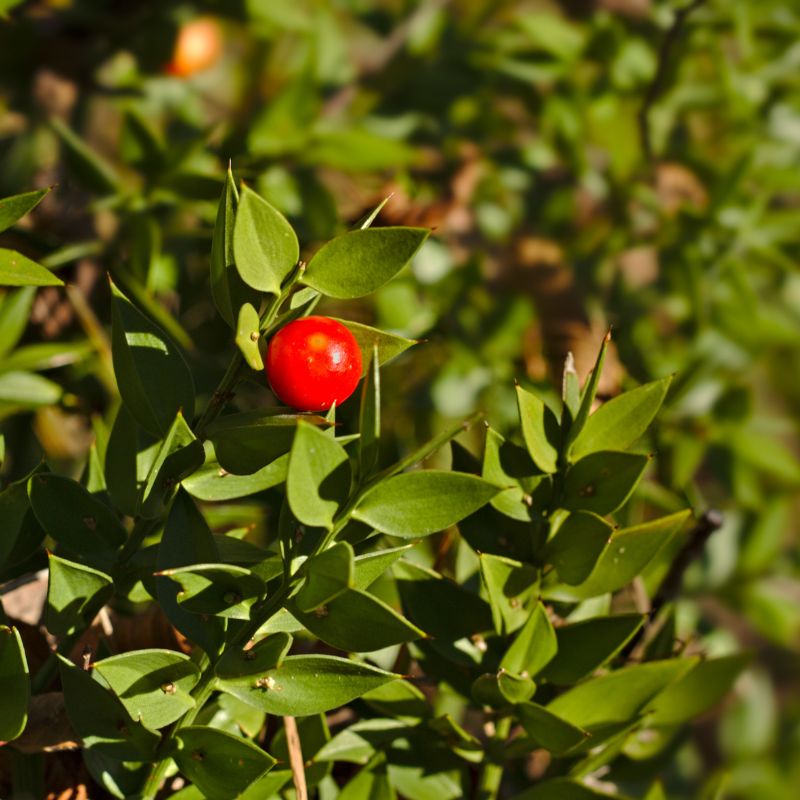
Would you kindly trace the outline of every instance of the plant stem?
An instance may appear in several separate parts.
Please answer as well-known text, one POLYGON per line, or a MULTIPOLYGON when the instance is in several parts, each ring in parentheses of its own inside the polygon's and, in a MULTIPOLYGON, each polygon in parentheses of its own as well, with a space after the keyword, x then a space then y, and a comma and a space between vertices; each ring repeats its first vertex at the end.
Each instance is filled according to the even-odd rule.
POLYGON ((241 371, 245 364, 243 357, 237 348, 223 377, 211 397, 204 411, 195 426, 195 434, 198 439, 203 439, 207 428, 221 412, 233 395, 233 390, 239 381, 241 371))
POLYGON ((476 796, 476 800, 496 800, 498 795, 504 772, 504 768, 501 756, 499 752, 508 736, 511 728, 511 718, 507 717, 497 721, 495 732, 487 746, 487 758, 481 773, 476 796))

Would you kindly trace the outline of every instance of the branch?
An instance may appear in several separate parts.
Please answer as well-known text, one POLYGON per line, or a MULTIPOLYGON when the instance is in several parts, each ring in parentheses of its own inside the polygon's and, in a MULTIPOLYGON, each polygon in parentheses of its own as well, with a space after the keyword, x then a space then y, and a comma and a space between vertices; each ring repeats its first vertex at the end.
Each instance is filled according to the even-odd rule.
POLYGON ((308 800, 308 798, 304 768, 304 761, 299 734, 295 718, 291 716, 283 716, 285 730, 290 763, 297 800, 308 800))
POLYGON ((651 164, 654 159, 650 121, 650 111, 664 90, 673 49, 679 40, 689 17, 692 13, 704 4, 707 0, 692 0, 687 5, 677 10, 672 23, 666 33, 659 49, 658 59, 656 72, 645 94, 643 102, 637 116, 641 146, 647 163, 651 164))

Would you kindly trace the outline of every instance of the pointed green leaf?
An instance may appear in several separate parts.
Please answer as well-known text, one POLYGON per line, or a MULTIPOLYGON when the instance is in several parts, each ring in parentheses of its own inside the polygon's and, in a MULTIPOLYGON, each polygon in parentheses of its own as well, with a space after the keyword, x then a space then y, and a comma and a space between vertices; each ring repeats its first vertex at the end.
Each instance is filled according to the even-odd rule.
POLYGON ((525 675, 534 677, 556 656, 557 646, 556 634, 545 608, 541 602, 537 602, 533 607, 527 620, 523 626, 517 633, 500 662, 501 668, 517 675, 525 675))
POLYGON ((191 372, 176 346, 159 327, 146 317, 112 284, 112 349, 115 374, 123 402, 142 427, 154 436, 161 436, 168 431, 179 411, 190 419, 194 410, 194 385, 191 372))
POLYGON ((252 742, 242 737, 204 726, 188 726, 180 729, 175 738, 178 749, 172 755, 181 772, 210 800, 227 800, 240 794, 276 763, 275 759, 252 742))
POLYGON ((524 728, 527 735, 539 746, 556 755, 562 755, 584 741, 589 735, 585 730, 568 722, 542 706, 531 702, 525 702, 516 706, 514 710, 515 714, 524 728))
POLYGON ((361 699, 371 708, 384 715, 402 719, 415 720, 428 718, 433 715, 433 710, 422 691, 406 680, 396 680, 371 690, 363 695, 361 699))
POLYGON ((380 482, 361 499, 352 516, 385 533, 404 538, 424 536, 449 527, 480 508, 498 493, 499 489, 486 481, 473 475, 432 470, 422 470, 400 474, 380 482))
POLYGON ((481 575, 489 597, 495 631, 499 634, 509 634, 523 625, 530 615, 529 606, 538 589, 538 572, 533 566, 500 556, 479 553, 481 575))
POLYGON ((161 649, 147 649, 113 656, 94 663, 92 667, 102 676, 133 719, 139 720, 147 727, 154 730, 164 727, 178 719, 196 705, 190 693, 200 678, 199 668, 185 655, 174 651, 161 649))
POLYGON ((596 397, 606 355, 611 339, 611 332, 609 331, 604 338, 593 369, 588 377, 581 393, 579 410, 573 416, 569 429, 566 443, 565 452, 569 453, 572 444, 583 429, 589 416, 596 397))
POLYGON ((335 516, 346 500, 349 492, 351 479, 349 459, 346 452, 339 444, 313 425, 301 420, 298 424, 290 455, 286 487, 287 498, 293 514, 302 524, 331 529, 335 516))
POLYGON ((21 638, 16 628, 0 625, 0 739, 4 742, 17 738, 25 728, 31 689, 27 663, 21 638))
POLYGON ((49 554, 49 577, 47 601, 46 624, 48 631, 57 637, 61 637, 73 631, 87 627, 94 617, 113 594, 113 582, 111 577, 102 572, 49 554))
POLYGON ((0 403, 13 405, 28 409, 35 409, 41 406, 54 405, 62 399, 63 393, 62 387, 56 383, 38 374, 21 371, 11 371, 0 374, 0 403))
POLYGON ((325 712, 346 704, 370 690, 396 679, 396 675, 365 664, 337 657, 312 655, 308 656, 288 656, 279 667, 268 670, 254 678, 220 679, 219 685, 222 690, 235 696, 252 706, 261 709, 270 714, 300 716, 325 712))
POLYGON ((260 291, 279 294, 283 282, 299 259, 299 246, 295 232, 283 215, 257 194, 245 186, 242 190, 236 215, 233 237, 233 246, 236 268, 245 284, 260 291))
POLYGON ((226 470, 236 475, 251 475, 290 451, 298 422, 302 420, 308 426, 326 424, 324 418, 314 415, 300 416, 293 414, 278 414, 261 411, 252 411, 223 416, 208 427, 207 436, 213 443, 219 464, 226 470))
POLYGON ((258 299, 257 294, 243 282, 235 266, 234 249, 233 241, 236 209, 238 202, 238 194, 232 173, 229 167, 219 203, 212 241, 211 256, 211 291, 216 306, 220 314, 231 329, 235 328, 238 310, 246 303, 257 305, 258 299))
POLYGON ((236 331, 235 342, 244 359, 251 369, 259 371, 265 369, 259 346, 260 332, 260 319, 257 310, 249 303, 244 303, 239 310, 236 323, 236 331))
POLYGON ((294 603, 299 612, 310 612, 331 601, 353 585, 354 557, 352 546, 346 542, 339 542, 308 561, 304 566, 306 577, 301 589, 294 598, 294 603))
POLYGON ((168 577, 181 587, 177 595, 177 600, 181 608, 202 615, 210 615, 238 619, 249 619, 251 606, 265 595, 266 588, 263 580, 248 569, 230 564, 215 564, 198 564, 159 571, 158 575, 168 577))
POLYGON ((136 761, 148 760, 154 757, 155 749, 160 739, 159 735, 145 727, 141 722, 132 718, 119 700, 87 672, 75 666, 59 654, 57 655, 67 714, 74 729, 81 738, 84 747, 99 750, 119 760, 136 761))
POLYGON ((316 637, 333 647, 350 652, 371 652, 393 645, 415 640, 425 635, 422 631, 399 615, 381 600, 365 592, 349 589, 310 613, 302 612, 291 600, 288 606, 289 611, 316 637))
POLYGON ((253 677, 279 667, 288 653, 292 643, 292 637, 286 632, 277 632, 262 639, 251 648, 247 650, 227 649, 217 663, 215 670, 218 677, 222 679, 232 679, 253 677))
POLYGON ((548 541, 545 552, 545 562, 553 565, 562 581, 570 585, 580 584, 590 575, 604 549, 609 542, 614 529, 612 525, 597 515, 586 511, 577 511, 569 515, 559 527, 552 539, 548 541))
POLYGON ((47 269, 18 252, 0 247, 0 286, 64 286, 63 281, 47 269))
POLYGON ((358 473, 362 481, 373 472, 378 462, 380 434, 381 430, 380 407, 380 380, 379 357, 376 343, 373 348, 367 368, 367 376, 362 385, 359 420, 359 468, 358 473))
POLYGON ((387 549, 365 554, 355 558, 353 588, 365 590, 410 549, 414 544, 409 544, 398 547, 387 549))
POLYGON ((302 279, 303 283, 330 297, 345 299, 360 297, 371 293, 387 282, 408 263, 431 232, 425 229, 401 227, 385 227, 364 229, 347 232, 323 245, 310 261, 302 279))
POLYGON ((623 668, 577 685, 548 704, 547 709, 572 724, 586 729, 614 723, 626 723, 633 720, 642 710, 649 701, 698 663, 696 658, 649 662, 623 668))
POLYGON ((49 536, 78 553, 99 553, 111 551, 123 544, 126 538, 126 532, 116 514, 104 503, 92 495, 80 484, 68 478, 50 473, 41 473, 31 476, 28 487, 30 502, 37 519, 49 536))
POLYGON ((558 462, 558 450, 557 443, 560 436, 556 417, 538 396, 517 386, 517 399, 523 437, 529 454, 536 465, 545 472, 552 473, 557 470, 558 462))
POLYGON ((356 340, 362 354, 363 374, 366 374, 374 346, 378 351, 378 364, 381 366, 407 350, 418 343, 417 341, 386 332, 363 324, 343 319, 336 319, 349 330, 356 340))
POLYGON ((584 428, 575 440, 570 451, 570 459, 575 460, 594 452, 608 450, 620 451, 625 450, 642 436, 656 415, 666 396, 672 377, 668 377, 652 382, 620 395, 605 403, 589 417, 584 428))
MULTIPOLYGON (((17 289, 7 290, 0 300, 0 357, 3 357, 2 366, 3 371, 9 369, 8 361, 5 357, 17 344, 29 322, 31 309, 36 292, 35 287, 25 287, 17 289)), ((24 366, 25 369, 35 369, 39 367, 24 366)), ((57 347, 62 348, 62 342, 57 347)))
POLYGON ((586 456, 572 465, 567 473, 560 505, 564 509, 590 511, 600 515, 608 514, 623 506, 636 487, 650 459, 650 456, 628 453, 601 451, 586 456))
POLYGON ((42 189, 28 192, 0 199, 0 232, 3 232, 34 209, 51 190, 49 187, 42 189))

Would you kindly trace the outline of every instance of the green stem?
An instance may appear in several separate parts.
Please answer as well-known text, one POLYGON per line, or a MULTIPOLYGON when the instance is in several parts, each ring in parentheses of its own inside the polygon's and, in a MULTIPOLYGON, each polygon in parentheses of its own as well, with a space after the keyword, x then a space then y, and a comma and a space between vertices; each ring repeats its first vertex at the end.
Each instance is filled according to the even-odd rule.
POLYGON ((203 439, 207 428, 223 410, 228 401, 232 398, 234 390, 240 379, 245 362, 238 348, 223 377, 211 397, 204 411, 195 426, 195 434, 198 439, 203 439))
POLYGON ((511 718, 507 717, 496 722, 495 732, 487 747, 487 758, 481 773, 477 792, 476 800, 496 800, 498 795, 504 772, 504 767, 500 751, 509 735, 511 726, 511 718))

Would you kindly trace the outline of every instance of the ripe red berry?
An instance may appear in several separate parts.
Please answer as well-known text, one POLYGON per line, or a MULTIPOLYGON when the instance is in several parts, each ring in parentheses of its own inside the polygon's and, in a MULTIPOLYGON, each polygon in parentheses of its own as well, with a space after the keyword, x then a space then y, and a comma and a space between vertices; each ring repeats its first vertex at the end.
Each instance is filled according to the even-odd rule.
POLYGON ((342 403, 353 393, 361 377, 362 361, 360 349, 352 333, 338 321, 323 316, 311 316, 293 321, 281 328, 271 339, 267 350, 266 375, 273 390, 282 402, 298 410, 321 411, 342 403))

